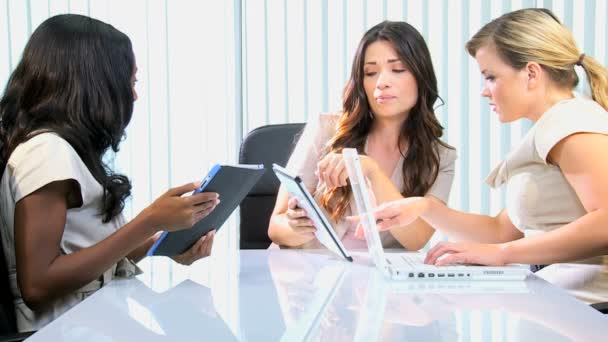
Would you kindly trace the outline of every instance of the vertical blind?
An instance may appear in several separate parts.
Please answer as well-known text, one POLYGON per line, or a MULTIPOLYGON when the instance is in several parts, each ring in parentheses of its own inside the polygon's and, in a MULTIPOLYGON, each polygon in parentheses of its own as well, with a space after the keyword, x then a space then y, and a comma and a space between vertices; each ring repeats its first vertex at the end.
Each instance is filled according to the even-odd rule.
POLYGON ((581 50, 605 63, 607 39, 605 21, 608 11, 605 1, 587 0, 583 1, 561 0, 537 1, 533 0, 507 1, 458 0, 399 1, 383 0, 321 0, 287 1, 260 0, 243 2, 243 128, 245 132, 262 124, 304 120, 323 111, 340 111, 342 91, 350 72, 352 60, 358 43, 365 31, 382 20, 406 20, 421 32, 430 48, 442 98, 446 104, 437 103, 437 114, 445 130, 444 139, 458 150, 456 177, 449 205, 455 208, 494 215, 504 206, 504 193, 493 191, 482 182, 493 166, 497 164, 528 130, 532 123, 526 120, 509 124, 500 124, 485 100, 480 97, 482 81, 476 62, 465 51, 464 44, 482 25, 506 12, 526 7, 543 7, 551 9, 574 34, 581 50))
POLYGON ((214 162, 235 162, 240 141, 248 131, 265 124, 306 121, 309 117, 324 112, 340 110, 342 91, 349 74, 356 46, 365 31, 382 20, 405 20, 417 28, 424 36, 430 48, 444 105, 436 104, 438 117, 445 128, 444 140, 456 147, 459 155, 450 205, 459 209, 495 215, 504 203, 504 196, 498 191, 492 191, 482 183, 484 177, 532 125, 528 121, 500 124, 485 100, 480 97, 481 79, 476 63, 464 50, 464 44, 483 24, 505 12, 526 7, 543 7, 551 9, 573 32, 581 50, 606 64, 608 39, 605 20, 608 15, 606 1, 536 0, 483 1, 479 0, 401 0, 250 0, 218 2, 147 0, 120 1, 116 0, 0 0, 0 84, 5 85, 31 32, 47 17, 61 13, 78 13, 88 15, 110 23, 131 37, 139 69, 137 90, 140 96, 120 152, 111 161, 115 167, 129 175, 133 182, 133 197, 125 214, 132 217, 169 187, 200 178, 214 162))

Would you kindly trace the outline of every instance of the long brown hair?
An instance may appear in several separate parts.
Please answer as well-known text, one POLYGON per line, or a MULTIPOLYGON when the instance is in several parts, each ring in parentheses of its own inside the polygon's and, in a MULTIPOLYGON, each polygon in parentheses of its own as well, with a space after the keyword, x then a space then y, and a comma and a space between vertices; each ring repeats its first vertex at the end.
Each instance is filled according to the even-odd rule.
POLYGON ((552 81, 559 86, 571 89, 577 85, 579 80, 574 69, 574 65, 580 64, 585 70, 592 94, 592 98, 608 111, 608 70, 592 57, 583 54, 578 48, 572 35, 566 27, 561 24, 557 18, 550 10, 537 8, 528 8, 507 13, 485 25, 466 43, 466 49, 473 58, 479 49, 490 44, 494 45, 501 59, 515 69, 520 71, 530 61, 538 62, 548 74, 552 81))
MULTIPOLYGON (((423 38, 415 28, 404 22, 383 21, 366 32, 359 44, 353 61, 350 78, 344 90, 342 114, 337 124, 337 132, 329 142, 322 156, 333 152, 340 153, 346 147, 356 148, 360 154, 364 153, 365 142, 373 124, 373 118, 363 83, 363 69, 366 50, 370 44, 380 40, 390 42, 396 50, 399 58, 413 74, 416 80, 419 98, 401 127, 399 141, 407 141, 408 148, 405 152, 399 147, 404 160, 402 171, 404 187, 403 196, 424 196, 437 178, 439 166, 439 145, 451 148, 440 140, 443 130, 435 115, 433 106, 438 98, 437 82, 428 48, 423 38)), ((347 187, 321 188, 321 204, 335 221, 343 216, 350 201, 351 188, 347 187)))

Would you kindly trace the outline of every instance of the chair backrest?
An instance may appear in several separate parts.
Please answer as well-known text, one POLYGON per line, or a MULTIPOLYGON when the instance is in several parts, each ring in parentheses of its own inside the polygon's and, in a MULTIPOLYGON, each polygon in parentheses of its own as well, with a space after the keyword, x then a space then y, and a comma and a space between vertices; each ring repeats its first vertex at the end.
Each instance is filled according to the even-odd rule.
POLYGON ((10 287, 8 270, 7 267, 2 243, 0 243, 0 335, 16 333, 17 331, 14 305, 13 300, 13 296, 10 287))
POLYGON ((304 123, 269 125, 256 128, 247 135, 241 144, 239 158, 239 163, 246 164, 264 164, 266 171, 260 180, 240 204, 240 249, 263 249, 268 248, 271 242, 267 230, 271 214, 274 207, 279 186, 279 182, 272 170, 272 164, 275 163, 284 166, 288 160, 303 128, 304 123))

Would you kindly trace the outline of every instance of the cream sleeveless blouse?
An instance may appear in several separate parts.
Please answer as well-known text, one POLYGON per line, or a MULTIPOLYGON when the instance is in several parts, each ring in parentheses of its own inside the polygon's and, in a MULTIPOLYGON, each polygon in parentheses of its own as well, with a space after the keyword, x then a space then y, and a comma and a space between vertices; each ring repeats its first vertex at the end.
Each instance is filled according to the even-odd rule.
MULTIPOLYGON (((485 181, 492 187, 497 188, 507 183, 507 201, 506 205, 509 218, 516 227, 527 235, 545 232, 557 229, 587 214, 575 191, 557 166, 547 163, 548 154, 555 145, 563 139, 573 134, 585 132, 590 133, 608 134, 608 113, 596 102, 581 98, 573 98, 558 103, 545 112, 529 131, 518 146, 511 151, 506 158, 491 172, 485 181)), ((608 301, 608 258, 603 256, 571 263, 549 265, 536 274, 555 284, 567 289, 578 298, 589 303, 608 301)))
POLYGON ((43 310, 33 311, 23 301, 17 281, 16 263, 14 241, 14 212, 16 203, 33 192, 54 181, 72 179, 79 184, 82 207, 68 209, 63 236, 60 242, 61 253, 69 254, 90 246, 106 238, 126 223, 121 214, 108 223, 103 223, 100 214, 103 192, 102 186, 97 182, 72 146, 57 134, 48 132, 36 135, 16 148, 10 157, 1 180, 0 199, 0 232, 8 270, 11 289, 14 299, 18 329, 22 331, 38 330, 103 286, 117 276, 131 276, 141 272, 131 261, 125 258, 102 274, 99 278, 71 293, 56 299, 43 310))

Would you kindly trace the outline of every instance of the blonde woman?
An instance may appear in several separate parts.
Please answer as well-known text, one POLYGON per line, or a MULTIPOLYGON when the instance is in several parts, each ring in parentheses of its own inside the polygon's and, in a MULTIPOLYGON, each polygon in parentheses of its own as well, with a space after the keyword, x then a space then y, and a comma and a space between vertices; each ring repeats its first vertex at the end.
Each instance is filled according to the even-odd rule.
POLYGON ((603 255, 608 253, 608 125, 608 71, 594 59, 578 49, 570 33, 550 11, 542 9, 525 9, 506 14, 485 25, 466 45, 468 51, 477 61, 485 81, 481 95, 488 98, 493 110, 505 124, 526 117, 535 123, 523 139, 491 173, 486 181, 492 187, 507 186, 507 207, 495 217, 465 213, 450 209, 444 205, 424 198, 400 200, 382 205, 376 213, 380 229, 394 229, 421 218, 434 227, 461 241, 439 243, 428 252, 426 262, 431 264, 468 263, 491 265, 518 263, 549 265, 537 273, 546 279, 569 290, 577 297, 589 303, 608 301, 608 279, 607 260, 603 255), (572 91, 579 81, 574 68, 582 68, 587 75, 593 99, 576 98, 572 91), (524 234, 524 231, 537 231, 543 234, 524 234))

